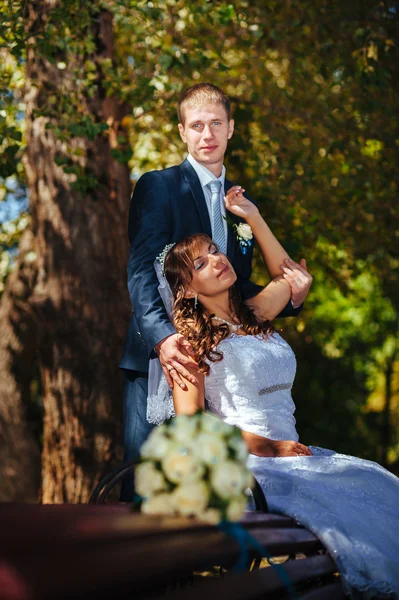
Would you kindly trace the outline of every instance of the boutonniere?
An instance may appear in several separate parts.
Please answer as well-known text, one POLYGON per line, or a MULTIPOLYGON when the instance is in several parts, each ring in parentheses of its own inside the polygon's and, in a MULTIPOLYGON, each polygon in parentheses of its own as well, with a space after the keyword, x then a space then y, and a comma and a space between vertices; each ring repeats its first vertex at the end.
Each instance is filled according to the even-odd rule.
POLYGON ((244 256, 253 243, 253 233, 251 227, 246 222, 241 222, 237 225, 229 216, 223 217, 226 221, 232 228, 235 232, 236 237, 240 247, 241 252, 244 256))

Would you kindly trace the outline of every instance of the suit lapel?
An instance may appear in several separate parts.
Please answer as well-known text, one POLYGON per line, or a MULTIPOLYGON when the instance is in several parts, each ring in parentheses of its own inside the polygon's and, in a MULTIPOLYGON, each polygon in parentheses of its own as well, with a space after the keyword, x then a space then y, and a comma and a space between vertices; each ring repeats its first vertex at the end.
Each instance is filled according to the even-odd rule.
POLYGON ((202 226, 203 232, 212 237, 212 232, 208 209, 206 203, 201 184, 195 171, 188 161, 186 159, 180 166, 184 177, 190 188, 196 204, 201 222, 202 226))
MULTIPOLYGON (((187 159, 180 165, 184 178, 188 184, 195 201, 201 222, 203 232, 212 237, 212 232, 208 209, 206 203, 201 184, 195 171, 187 159)), ((229 258, 233 259, 235 253, 236 243, 236 236, 234 231, 229 223, 227 226, 227 254, 229 258)), ((226 211, 226 216, 234 222, 240 223, 240 220, 234 214, 227 210, 226 211)), ((225 194, 234 184, 226 178, 225 181, 225 194)))

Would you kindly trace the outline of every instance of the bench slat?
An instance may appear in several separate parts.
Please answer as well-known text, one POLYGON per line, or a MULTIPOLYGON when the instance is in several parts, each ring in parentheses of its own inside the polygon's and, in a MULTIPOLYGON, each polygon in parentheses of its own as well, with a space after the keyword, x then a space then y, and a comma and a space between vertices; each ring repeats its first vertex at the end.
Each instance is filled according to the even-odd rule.
POLYGON ((343 600, 348 597, 344 593, 341 582, 337 581, 327 585, 319 589, 308 591, 298 595, 298 600, 343 600))
MULTIPOLYGON (((191 534, 174 533, 154 539, 149 537, 127 539, 123 536, 114 540, 94 540, 67 545, 58 543, 27 553, 14 554, 12 561, 32 591, 33 598, 53 600, 59 590, 67 597, 75 592, 77 586, 88 594, 98 587, 110 585, 117 581, 134 583, 135 589, 150 589, 157 585, 157 578, 165 583, 189 576, 193 570, 206 570, 215 565, 233 565, 239 557, 239 548, 237 542, 222 532, 212 531, 196 531, 191 534)), ((284 538, 284 533, 292 530, 281 530, 268 529, 261 533, 271 555, 286 554, 292 550, 303 551, 320 544, 314 536, 305 530, 293 530, 288 543, 284 538)))
MULTIPOLYGON (((71 505, 38 506, 29 505, 27 509, 17 511, 13 508, 6 510, 0 506, 1 537, 0 556, 8 556, 13 550, 28 552, 33 548, 38 549, 63 544, 80 543, 118 539, 142 538, 153 535, 159 536, 168 535, 174 532, 179 532, 183 535, 190 535, 194 531, 212 531, 214 527, 192 519, 151 516, 133 512, 126 506, 119 510, 114 507, 107 512, 106 505, 91 506, 71 505)), ((242 523, 262 542, 261 529, 266 531, 264 535, 269 536, 269 531, 275 527, 305 532, 306 530, 297 527, 292 519, 278 515, 264 515, 257 514, 246 516, 242 523)), ((290 538, 295 543, 300 539, 290 534, 290 538)), ((308 546, 304 546, 301 551, 305 551, 308 546)))
POLYGON ((274 555, 280 555, 291 554, 292 552, 299 553, 312 553, 324 547, 318 538, 314 534, 307 530, 298 528, 268 529, 253 528, 250 533, 274 555))
MULTIPOLYGON (((209 600, 219 600, 223 597, 232 600, 255 600, 267 596, 268 600, 274 598, 281 598, 286 588, 284 583, 275 569, 268 567, 256 571, 239 574, 232 574, 228 577, 222 578, 205 578, 186 590, 173 590, 168 593, 153 597, 152 600, 183 600, 186 596, 192 600, 203 600, 204 596, 209 600)), ((285 571, 293 584, 311 583, 322 577, 332 577, 336 571, 335 564, 328 555, 318 555, 305 559, 291 560, 284 564, 285 571)))
POLYGON ((293 527, 298 527, 302 528, 302 526, 298 524, 291 518, 287 516, 274 514, 266 514, 259 512, 248 512, 244 514, 240 522, 245 525, 249 529, 253 527, 259 526, 263 528, 268 527, 277 527, 281 528, 286 527, 292 528, 293 527))

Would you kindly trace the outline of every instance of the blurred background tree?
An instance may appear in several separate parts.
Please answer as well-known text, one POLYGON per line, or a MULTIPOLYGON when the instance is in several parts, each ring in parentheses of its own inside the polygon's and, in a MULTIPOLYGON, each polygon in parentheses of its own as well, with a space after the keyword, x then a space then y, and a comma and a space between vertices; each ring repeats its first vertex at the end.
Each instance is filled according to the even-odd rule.
MULTIPOLYGON (((1 447, 5 499, 34 494, 38 486, 39 453, 41 449, 42 496, 45 501, 84 501, 95 481, 120 455, 120 379, 117 371, 129 310, 125 286, 127 247, 126 231, 130 184, 146 171, 180 163, 186 151, 177 134, 176 100, 185 87, 203 80, 222 86, 233 101, 236 130, 225 161, 230 177, 255 196, 265 217, 294 258, 306 257, 315 282, 300 318, 279 323, 298 355, 298 374, 294 390, 299 428, 303 441, 374 459, 395 470, 399 459, 398 252, 397 169, 399 148, 398 113, 398 3, 392 1, 316 2, 242 1, 226 2, 49 0, 44 2, 0 2, 4 19, 0 31, 1 232, 0 283, 3 294, 0 303, 1 347, 5 375, 0 387, 0 429, 13 433, 1 447), (10 439, 19 439, 24 449, 16 453, 10 439)), ((257 256, 255 279, 267 281, 257 256)))

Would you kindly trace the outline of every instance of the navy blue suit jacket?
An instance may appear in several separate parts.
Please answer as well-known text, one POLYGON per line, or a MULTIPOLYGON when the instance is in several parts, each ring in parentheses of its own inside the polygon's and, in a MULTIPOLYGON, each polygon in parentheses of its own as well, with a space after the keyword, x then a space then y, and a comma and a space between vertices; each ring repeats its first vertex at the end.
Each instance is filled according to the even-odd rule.
MULTIPOLYGON (((132 316, 120 368, 147 373, 149 358, 155 356, 154 347, 163 339, 176 332, 169 319, 158 291, 158 281, 153 264, 155 259, 167 244, 179 241, 188 235, 196 233, 205 233, 212 236, 210 219, 201 185, 196 172, 186 159, 181 165, 158 171, 153 171, 145 174, 138 180, 132 198, 129 219, 129 237, 131 245, 128 267, 128 285, 132 306, 132 316)), ((262 289, 250 281, 253 247, 244 256, 241 252, 235 233, 228 224, 227 254, 236 272, 238 278, 237 283, 244 299, 252 297, 262 289)), ((290 303, 280 316, 296 315, 298 311, 291 308, 290 303)), ((225 183, 225 192, 234 184, 226 178, 225 183)), ((234 214, 227 213, 234 222, 241 222, 234 214)))

